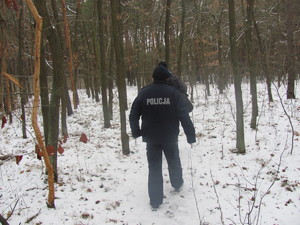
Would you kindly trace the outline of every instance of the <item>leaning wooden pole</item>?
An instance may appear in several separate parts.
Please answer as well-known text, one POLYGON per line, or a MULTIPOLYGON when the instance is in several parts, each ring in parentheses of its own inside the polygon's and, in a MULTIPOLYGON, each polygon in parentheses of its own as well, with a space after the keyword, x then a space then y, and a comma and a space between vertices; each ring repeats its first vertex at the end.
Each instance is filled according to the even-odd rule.
POLYGON ((25 1, 31 12, 36 22, 35 45, 34 71, 33 80, 34 98, 32 114, 32 124, 37 140, 39 148, 42 150, 43 157, 48 173, 48 181, 49 189, 47 205, 50 208, 55 208, 54 199, 55 199, 54 190, 54 177, 53 168, 50 162, 46 148, 43 140, 42 135, 37 122, 37 117, 39 105, 39 101, 40 89, 39 85, 40 67, 41 42, 42 29, 43 19, 39 14, 31 0, 25 0, 25 1))

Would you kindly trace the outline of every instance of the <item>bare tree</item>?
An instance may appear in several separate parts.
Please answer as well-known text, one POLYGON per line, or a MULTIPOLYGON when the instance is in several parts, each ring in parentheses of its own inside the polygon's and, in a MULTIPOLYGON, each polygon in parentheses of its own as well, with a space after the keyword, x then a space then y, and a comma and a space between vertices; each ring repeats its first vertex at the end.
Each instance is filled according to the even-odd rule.
POLYGON ((223 46, 222 33, 221 28, 224 11, 224 2, 221 0, 219 0, 219 4, 220 10, 219 8, 219 13, 215 20, 216 20, 217 37, 217 41, 218 59, 219 68, 218 71, 218 86, 219 88, 220 94, 223 94, 225 87, 226 80, 225 79, 223 61, 223 46))
POLYGON ((286 64, 288 76, 287 97, 289 99, 295 99, 295 73, 296 75, 295 66, 295 60, 294 39, 295 23, 296 13, 295 9, 300 9, 297 7, 297 1, 299 0, 285 0, 285 5, 287 9, 287 17, 286 21, 287 33, 287 43, 288 47, 287 58, 287 62, 286 64))
POLYGON ((20 4, 19 24, 18 35, 19 42, 18 61, 18 68, 19 80, 23 87, 20 91, 21 102, 22 116, 21 115, 22 123, 22 128, 23 138, 27 138, 26 125, 26 120, 25 105, 27 101, 27 90, 25 85, 26 81, 25 74, 23 69, 24 65, 23 64, 24 44, 24 16, 23 1, 21 1, 20 4))
POLYGON ((255 58, 253 52, 252 30, 253 18, 252 19, 253 14, 254 0, 248 0, 246 1, 247 5, 246 10, 247 11, 246 16, 246 21, 245 25, 246 27, 245 36, 246 40, 247 58, 250 76, 250 83, 252 110, 251 124, 250 125, 252 129, 256 129, 257 123, 258 110, 257 97, 257 83, 256 79, 255 62, 255 58))
POLYGON ((169 63, 170 59, 170 24, 171 6, 172 0, 168 0, 166 1, 165 22, 165 60, 167 64, 169 63))
POLYGON ((267 86, 268 96, 269 102, 273 102, 273 99, 271 87, 271 78, 269 66, 269 61, 268 63, 266 48, 263 43, 260 30, 259 29, 258 24, 255 18, 254 11, 253 9, 252 11, 253 15, 252 13, 253 24, 255 32, 255 35, 257 39, 258 43, 258 45, 262 60, 262 67, 266 77, 266 82, 267 86))
MULTIPOLYGON (((68 135, 66 118, 67 120, 67 114, 72 115, 73 114, 73 110, 71 104, 67 83, 66 75, 64 73, 61 79, 61 87, 60 91, 61 105, 61 129, 63 137, 68 135)), ((54 23, 56 26, 57 35, 60 41, 62 49, 64 55, 64 46, 66 45, 68 50, 68 44, 69 40, 65 34, 65 40, 61 31, 65 30, 67 33, 66 28, 64 29, 63 30, 63 25, 67 26, 65 21, 63 20, 58 12, 59 11, 58 7, 57 0, 52 0, 50 1, 52 10, 54 15, 54 23)), ((68 53, 68 59, 73 56, 70 56, 68 53)), ((70 68, 70 63, 68 63, 68 68, 70 68)), ((62 12, 64 7, 62 3, 62 12)), ((69 82, 72 82, 71 78, 69 82)), ((69 53, 71 52, 66 51, 69 53)))
POLYGON ((101 84, 102 104, 103 113, 104 121, 104 127, 109 129, 110 125, 110 120, 108 104, 107 97, 107 88, 106 67, 106 55, 105 50, 104 29, 104 19, 103 12, 103 0, 99 0, 97 1, 98 15, 98 22, 99 26, 98 31, 99 35, 100 57, 100 68, 101 84))
POLYGON ((73 100, 74 108, 76 109, 78 105, 77 96, 78 96, 76 86, 76 84, 74 80, 73 69, 73 55, 71 45, 70 29, 68 20, 67 19, 66 4, 64 0, 61 0, 62 10, 64 24, 65 36, 65 40, 67 49, 68 57, 68 67, 70 79, 71 87, 73 94, 73 100))
POLYGON ((116 67, 117 77, 117 81, 119 100, 120 119, 121 125, 121 134, 122 152, 126 155, 130 154, 129 141, 129 137, 126 131, 126 115, 125 111, 127 110, 127 103, 126 84, 125 80, 124 61, 123 45, 122 32, 120 25, 120 20, 121 16, 120 11, 120 4, 119 0, 111 0, 111 8, 112 30, 112 34, 114 46, 115 53, 116 67))
POLYGON ((185 17, 186 11, 185 0, 182 0, 181 3, 182 8, 181 23, 181 29, 179 37, 178 55, 177 58, 177 76, 181 77, 182 67, 182 62, 183 48, 185 36, 185 17))
POLYGON ((229 25, 230 35, 229 33, 230 44, 231 62, 233 71, 234 79, 235 96, 236 102, 236 147, 238 151, 238 153, 245 153, 244 127, 243 110, 243 103, 241 85, 241 78, 239 72, 237 56, 236 48, 236 44, 235 11, 235 4, 234 0, 228 0, 229 14, 229 25))
POLYGON ((44 24, 43 31, 49 43, 52 55, 53 63, 53 77, 51 97, 50 99, 49 114, 48 116, 51 117, 51 123, 49 123, 48 144, 54 148, 54 155, 49 157, 50 158, 54 172, 55 178, 56 182, 58 177, 57 170, 57 152, 59 129, 59 113, 61 94, 63 87, 63 82, 62 80, 65 75, 64 72, 64 59, 63 50, 61 44, 61 39, 59 38, 59 34, 55 26, 51 23, 50 18, 47 7, 45 1, 41 1, 35 0, 35 4, 40 14, 44 19, 44 24))

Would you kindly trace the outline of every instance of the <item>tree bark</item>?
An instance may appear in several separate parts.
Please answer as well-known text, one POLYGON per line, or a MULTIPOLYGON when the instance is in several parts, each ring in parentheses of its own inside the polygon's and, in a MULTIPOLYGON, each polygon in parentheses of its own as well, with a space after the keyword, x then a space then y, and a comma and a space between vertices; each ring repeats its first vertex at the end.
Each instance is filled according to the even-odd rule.
MULTIPOLYGON (((108 87, 109 97, 108 101, 109 115, 110 120, 114 119, 113 118, 113 104, 114 94, 113 96, 114 81, 112 77, 113 76, 110 76, 108 80, 108 87)), ((108 74, 112 75, 113 74, 113 70, 114 52, 114 48, 112 44, 112 39, 110 39, 111 44, 110 45, 109 62, 108 67, 109 67, 107 71, 108 71, 108 74)))
POLYGON ((4 78, 2 75, 3 72, 7 72, 3 70, 3 62, 5 61, 5 57, 6 41, 6 25, 7 27, 6 21, 4 16, 6 7, 4 1, 0 1, 0 106, 1 106, 0 110, 3 111, 4 107, 4 98, 3 94, 4 92, 3 88, 4 84, 4 78), (4 12, 3 13, 1 9, 3 9, 4 12))
POLYGON ((252 110, 252 114, 250 127, 253 129, 256 129, 257 123, 258 110, 257 97, 257 92, 256 75, 254 57, 253 53, 252 34, 252 28, 253 20, 252 16, 253 14, 254 0, 247 0, 247 9, 246 30, 245 34, 246 40, 247 58, 250 76, 250 83, 252 110))
POLYGON ((44 19, 44 27, 43 31, 48 40, 50 47, 52 55, 53 63, 53 74, 52 89, 50 101, 49 111, 49 115, 51 119, 51 123, 49 123, 48 145, 52 146, 55 150, 55 154, 52 156, 50 156, 51 163, 54 171, 55 180, 56 182, 58 178, 57 169, 57 150, 59 130, 59 115, 60 101, 62 92, 63 76, 65 76, 64 71, 64 57, 62 48, 58 32, 55 26, 52 25, 50 19, 45 1, 41 1, 35 0, 35 4, 40 14, 44 19))
MULTIPOLYGON (((95 72, 94 71, 92 79, 93 85, 94 95, 96 102, 100 102, 100 96, 99 98, 100 92, 100 68, 100 63, 99 46, 98 37, 97 39, 98 30, 97 28, 98 20, 93 20, 92 25, 93 23, 93 27, 95 27, 92 32, 92 36, 93 42, 92 40, 93 45, 93 49, 95 57, 95 61, 96 61, 92 66, 95 72)), ((97 1, 94 1, 93 4, 93 18, 97 18, 98 15, 96 14, 98 13, 97 6, 97 1)))
POLYGON ((270 73, 269 64, 265 47, 263 45, 261 36, 258 25, 255 18, 254 11, 251 12, 253 13, 252 15, 253 23, 257 40, 258 41, 259 49, 262 59, 262 66, 264 73, 265 71, 266 80, 268 95, 269 102, 273 102, 273 99, 271 87, 271 77, 270 73))
POLYGON ((172 0, 167 0, 166 5, 166 11, 165 16, 166 14, 165 23, 165 61, 168 65, 170 62, 170 22, 171 6, 172 0))
POLYGON ((23 62, 24 42, 24 34, 23 36, 24 30, 23 22, 24 16, 23 1, 21 1, 20 4, 19 18, 18 35, 19 42, 18 61, 18 68, 19 80, 23 87, 23 88, 20 89, 21 107, 22 113, 21 117, 22 125, 22 130, 23 138, 26 139, 27 137, 26 124, 26 120, 25 105, 27 101, 27 91, 25 83, 26 85, 26 80, 23 67, 24 67, 23 62))
POLYGON ((111 126, 110 123, 109 110, 108 106, 107 93, 107 88, 106 67, 106 59, 105 48, 104 31, 104 27, 103 4, 103 0, 99 0, 97 1, 98 13, 98 20, 99 26, 98 30, 99 34, 100 57, 100 65, 101 85, 102 105, 103 112, 104 126, 105 128, 109 128, 111 126))
POLYGON ((210 88, 209 77, 206 60, 205 53, 206 50, 204 44, 204 36, 202 28, 203 19, 202 17, 203 13, 202 12, 204 7, 202 3, 194 2, 194 6, 196 10, 196 19, 195 17, 196 22, 195 26, 196 32, 195 51, 195 68, 196 80, 205 84, 206 88, 206 97, 211 95, 210 94, 210 88))
POLYGON ((296 74, 295 67, 295 60, 294 41, 295 21, 295 10, 296 5, 297 5, 295 1, 300 1, 298 0, 285 0, 285 4, 287 8, 287 24, 286 22, 287 30, 287 46, 288 44, 287 63, 288 82, 287 89, 287 99, 295 99, 295 72, 296 74))
POLYGON ((234 79, 235 94, 236 104, 236 147, 238 151, 238 153, 244 154, 245 152, 244 128, 243 111, 243 103, 241 85, 241 79, 238 66, 237 54, 236 47, 235 14, 235 7, 234 0, 228 0, 229 14, 229 23, 230 35, 229 40, 230 38, 230 44, 231 62, 233 71, 234 79))
POLYGON ((115 52, 116 67, 117 73, 117 80, 119 100, 120 119, 121 125, 121 133, 122 151, 124 155, 130 154, 129 141, 129 137, 126 131, 126 115, 125 111, 127 110, 127 103, 126 84, 125 79, 124 62, 123 43, 122 36, 122 32, 120 28, 120 22, 117 20, 121 18, 120 11, 120 4, 119 0, 111 0, 111 8, 112 30, 112 34, 115 52))
POLYGON ((0 214, 0 223, 3 225, 9 225, 9 224, 5 218, 0 214))
POLYGON ((218 58, 218 65, 219 63, 218 70, 219 74, 218 75, 218 86, 220 94, 223 94, 224 88, 225 90, 225 85, 227 82, 227 80, 225 80, 224 70, 223 61, 223 53, 222 55, 223 49, 222 42, 223 42, 222 38, 222 34, 221 27, 224 9, 224 5, 223 0, 219 0, 220 10, 217 21, 217 40, 218 58))
POLYGON ((66 9, 66 4, 64 0, 61 0, 62 7, 62 11, 64 23, 65 36, 65 40, 68 54, 68 67, 70 79, 71 87, 73 94, 73 104, 75 109, 77 109, 78 105, 77 98, 78 94, 77 93, 76 84, 74 80, 73 71, 73 58, 71 42, 70 33, 69 22, 68 24, 66 9))
MULTIPOLYGON (((66 122, 67 117, 67 114, 72 116, 73 112, 73 111, 70 99, 69 92, 66 75, 64 74, 61 78, 61 87, 62 87, 60 92, 61 104, 61 131, 63 136, 68 136, 67 121, 66 122)), ((62 46, 67 45, 67 50, 69 50, 70 44, 70 39, 69 41, 67 35, 65 35, 65 40, 62 33, 63 27, 63 25, 68 26, 64 28, 66 34, 69 32, 65 29, 69 29, 68 25, 64 25, 68 22, 63 20, 66 12, 64 14, 64 9, 65 5, 63 1, 63 0, 62 1, 62 11, 63 18, 60 18, 60 14, 58 12, 57 1, 55 0, 51 0, 51 3, 55 21, 57 30, 57 32, 61 45, 62 46)), ((70 70, 70 61, 68 61, 68 67, 70 70)), ((73 96, 76 96, 76 92, 73 92, 73 96)), ((69 56, 68 59, 72 59, 72 56, 69 56)), ((64 54, 64 49, 63 46, 62 50, 64 54)), ((72 82, 72 79, 70 79, 70 82, 72 82)), ((73 71, 71 70, 70 75, 73 71)), ((72 75, 69 76, 72 78, 72 75)), ((68 53, 71 51, 67 51, 68 53)), ((76 102, 76 98, 74 101, 76 102)), ((76 105, 77 107, 77 103, 75 103, 76 105)), ((74 91, 74 89, 71 90, 74 91)))
MULTIPOLYGON (((79 57, 78 46, 79 48, 78 38, 79 34, 78 33, 79 24, 79 20, 81 9, 81 0, 77 0, 76 3, 76 15, 74 33, 74 43, 73 41, 74 49, 73 55, 74 57, 74 81, 76 88, 78 84, 77 81, 77 77, 79 62, 79 57)), ((79 103, 79 99, 77 91, 76 93, 76 101, 78 105, 79 103)))
POLYGON ((182 58, 183 52, 182 54, 183 49, 185 34, 185 12, 186 14, 185 0, 182 0, 181 2, 182 7, 181 24, 181 30, 179 38, 179 44, 177 60, 177 71, 176 75, 179 77, 183 76, 182 75, 182 58))
POLYGON ((43 122, 44 138, 46 147, 48 144, 49 124, 50 123, 49 104, 49 98, 48 85, 48 81, 47 77, 48 73, 45 56, 44 47, 44 40, 42 37, 41 50, 41 60, 40 79, 39 77, 40 85, 40 93, 41 103, 41 107, 43 122))

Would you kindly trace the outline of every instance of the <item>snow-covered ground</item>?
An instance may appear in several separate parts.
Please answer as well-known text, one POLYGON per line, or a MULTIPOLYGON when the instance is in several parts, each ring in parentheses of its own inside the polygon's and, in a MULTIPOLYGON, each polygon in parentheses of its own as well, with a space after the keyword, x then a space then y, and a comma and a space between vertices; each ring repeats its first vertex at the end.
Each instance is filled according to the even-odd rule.
MULTIPOLYGON (((300 225, 300 100, 286 100, 284 86, 280 90, 285 109, 291 119, 292 127, 283 109, 274 86, 273 87, 274 103, 268 103, 265 84, 258 84, 259 109, 258 130, 251 130, 249 125, 251 118, 251 100, 249 84, 243 84, 246 155, 235 155, 235 102, 233 87, 229 88, 224 95, 219 95, 217 90, 212 87, 210 96, 206 99, 203 85, 198 85, 195 93, 194 110, 191 116, 196 128, 197 140, 195 148, 191 149, 182 131, 179 138, 179 144, 185 182, 182 192, 174 194, 169 181, 166 162, 164 160, 164 192, 166 197, 163 204, 158 211, 151 211, 147 191, 147 176, 148 172, 145 145, 140 139, 130 139, 131 155, 123 156, 121 149, 117 103, 115 101, 114 120, 110 129, 103 128, 102 106, 86 96, 84 90, 80 90, 80 104, 74 115, 68 118, 69 139, 63 145, 64 153, 58 157, 59 182, 55 186, 55 209, 48 209, 46 205, 48 190, 43 162, 38 160, 34 152, 35 146, 32 128, 28 124, 28 139, 22 139, 20 121, 16 118, 21 116, 21 111, 14 112, 13 124, 6 124, 0 131, 0 206, 0 214, 7 218, 10 225, 27 224, 58 224, 77 225, 81 224, 98 225, 104 224, 153 225, 202 225, 235 224, 300 225), (79 141, 82 132, 87 135, 89 141, 85 144, 79 141), (17 166, 15 155, 23 155, 21 162, 17 166)), ((136 87, 128 87, 128 102, 130 106, 137 93, 136 87)), ((300 93, 299 83, 296 90, 296 96, 300 93)))

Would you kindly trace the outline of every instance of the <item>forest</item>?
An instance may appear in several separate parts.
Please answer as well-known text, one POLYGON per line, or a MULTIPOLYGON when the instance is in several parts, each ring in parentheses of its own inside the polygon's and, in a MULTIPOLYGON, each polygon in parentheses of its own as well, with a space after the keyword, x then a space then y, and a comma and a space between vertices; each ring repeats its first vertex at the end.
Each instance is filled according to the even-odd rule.
POLYGON ((148 0, 73 0, 1 0, 0 5, 0 110, 3 128, 5 123, 11 124, 16 120, 22 121, 22 138, 28 138, 28 127, 33 127, 36 138, 36 154, 43 157, 49 176, 49 186, 48 207, 54 207, 54 182, 57 182, 57 153, 60 149, 60 138, 68 138, 68 125, 67 120, 81 104, 78 91, 84 90, 86 95, 101 105, 103 116, 103 128, 110 128, 115 119, 119 117, 121 147, 124 155, 130 155, 129 138, 126 113, 128 109, 127 88, 133 86, 138 90, 151 82, 153 69, 159 61, 165 61, 172 72, 189 85, 189 96, 192 102, 197 102, 197 84, 205 85, 204 93, 205 99, 209 99, 213 88, 217 87, 220 96, 229 86, 234 85, 236 114, 236 152, 245 154, 244 126, 243 82, 249 82, 251 97, 251 128, 255 131, 258 121, 258 101, 257 84, 264 83, 267 90, 269 103, 273 102, 274 94, 273 85, 286 87, 285 99, 296 99, 296 85, 299 79, 300 59, 300 0, 275 0, 265 1, 243 0, 148 0), (33 101, 31 121, 27 119, 28 102, 33 101), (14 110, 21 110, 22 114, 19 119, 14 117, 14 110), (119 104, 118 111, 112 110, 116 97, 119 104), (35 120, 40 111, 42 116, 42 122, 35 120))

